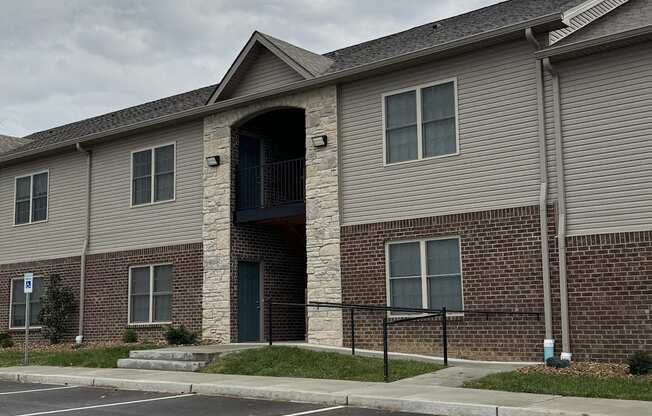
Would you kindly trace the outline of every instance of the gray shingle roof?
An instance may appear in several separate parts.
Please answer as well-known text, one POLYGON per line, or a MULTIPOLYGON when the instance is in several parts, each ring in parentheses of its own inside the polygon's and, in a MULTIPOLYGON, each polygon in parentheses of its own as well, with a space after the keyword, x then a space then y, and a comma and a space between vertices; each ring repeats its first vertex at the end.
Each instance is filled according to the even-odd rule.
MULTIPOLYGON (((271 41, 303 66, 322 75, 337 72, 456 40, 461 38, 564 11, 584 1, 582 0, 510 0, 457 16, 423 25, 401 32, 327 53, 321 56, 269 36, 264 35, 271 41)), ((31 134, 26 137, 32 140, 18 149, 11 150, 8 154, 48 147, 57 143, 163 116, 205 105, 217 86, 211 85, 206 87, 121 110, 31 134)))
POLYGON ((66 140, 75 138, 139 122, 186 110, 204 105, 217 85, 212 85, 202 88, 168 97, 98 116, 35 133, 24 137, 30 140, 28 144, 14 150, 14 152, 29 150, 39 147, 43 147, 66 140))
POLYGON ((0 134, 0 154, 3 154, 30 142, 30 140, 28 139, 10 136, 0 134))
POLYGON ((298 63, 314 76, 315 76, 325 73, 329 67, 333 65, 333 60, 324 56, 315 53, 296 46, 284 41, 263 33, 258 32, 287 55, 298 63))

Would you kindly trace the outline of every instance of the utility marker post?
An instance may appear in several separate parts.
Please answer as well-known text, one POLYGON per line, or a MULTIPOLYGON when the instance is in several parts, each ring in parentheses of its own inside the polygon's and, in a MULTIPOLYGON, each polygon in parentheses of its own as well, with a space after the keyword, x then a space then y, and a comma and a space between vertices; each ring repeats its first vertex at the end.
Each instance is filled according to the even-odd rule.
POLYGON ((29 330, 31 318, 30 301, 31 295, 33 291, 33 273, 24 273, 24 293, 26 297, 25 312, 25 328, 24 351, 24 365, 27 366, 29 362, 29 330))

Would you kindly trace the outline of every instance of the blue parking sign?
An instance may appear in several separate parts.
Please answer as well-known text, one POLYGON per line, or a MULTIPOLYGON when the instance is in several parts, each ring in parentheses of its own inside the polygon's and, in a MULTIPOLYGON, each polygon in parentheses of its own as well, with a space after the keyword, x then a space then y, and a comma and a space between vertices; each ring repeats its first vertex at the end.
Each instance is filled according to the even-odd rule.
POLYGON ((25 273, 24 276, 24 293, 32 293, 33 291, 33 273, 25 273))

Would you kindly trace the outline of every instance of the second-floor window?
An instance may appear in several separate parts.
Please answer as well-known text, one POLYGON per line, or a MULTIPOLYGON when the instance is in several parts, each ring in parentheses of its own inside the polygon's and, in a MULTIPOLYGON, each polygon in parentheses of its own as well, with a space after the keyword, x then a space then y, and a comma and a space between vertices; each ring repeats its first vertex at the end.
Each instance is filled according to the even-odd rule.
POLYGON ((20 225, 46 221, 48 217, 48 202, 49 172, 42 172, 15 178, 15 224, 20 225))
POLYGON ((456 80, 448 80, 440 82, 429 84, 383 95, 384 119, 385 163, 389 164, 451 155, 459 153, 457 126, 457 111, 456 80))
POLYGON ((174 200, 175 196, 175 144, 169 144, 139 151, 132 152, 132 205, 136 206, 174 200))

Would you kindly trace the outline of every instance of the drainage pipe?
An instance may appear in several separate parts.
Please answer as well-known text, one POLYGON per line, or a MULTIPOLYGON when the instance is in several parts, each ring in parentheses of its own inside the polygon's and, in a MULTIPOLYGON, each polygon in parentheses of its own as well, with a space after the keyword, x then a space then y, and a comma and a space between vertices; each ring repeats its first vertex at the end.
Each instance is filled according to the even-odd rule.
POLYGON ((565 174, 563 152, 563 135, 561 113, 561 102, 560 79, 558 71, 551 64, 549 58, 545 58, 542 63, 546 69, 552 76, 553 96, 553 105, 555 132, 555 144, 558 204, 558 246, 561 320, 562 334, 562 351, 561 358, 570 360, 572 355, 570 349, 570 336, 568 302, 567 279, 566 238, 566 207, 565 174))
MULTIPOLYGON (((539 213, 542 267, 545 332, 544 349, 544 360, 554 355, 554 343, 552 327, 552 309, 549 258, 547 204, 548 184, 546 141, 543 77, 543 65, 541 59, 535 60, 535 70, 537 101, 538 129, 540 180, 539 207, 539 213)), ((541 45, 534 35, 532 29, 528 28, 525 32, 526 38, 533 46, 537 50, 541 49, 541 45)))
POLYGON ((91 199, 91 179, 92 157, 91 151, 84 149, 80 143, 76 143, 76 150, 86 154, 86 196, 85 219, 85 231, 81 254, 80 275, 79 325, 78 334, 76 338, 76 343, 80 345, 83 341, 84 325, 85 294, 86 260, 88 249, 90 242, 90 221, 91 199))

